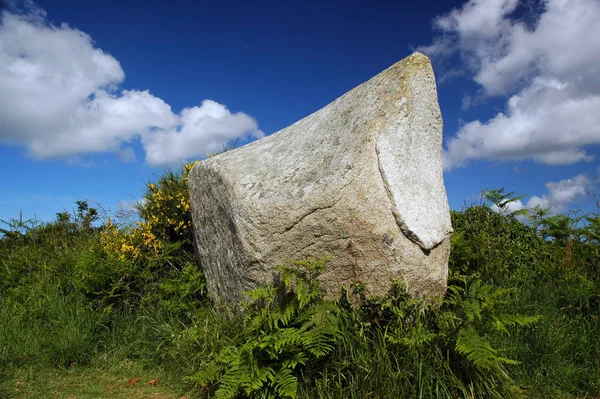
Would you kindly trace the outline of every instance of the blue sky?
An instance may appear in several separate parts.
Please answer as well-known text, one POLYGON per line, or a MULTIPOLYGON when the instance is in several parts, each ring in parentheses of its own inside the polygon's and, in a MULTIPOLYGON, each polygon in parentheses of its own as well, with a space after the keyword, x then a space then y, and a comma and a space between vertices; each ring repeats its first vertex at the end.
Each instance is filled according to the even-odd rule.
POLYGON ((501 187, 527 195, 515 208, 540 205, 561 213, 570 209, 595 209, 586 192, 595 192, 599 176, 600 120, 600 6, 598 0, 492 0, 391 2, 307 1, 265 2, 111 1, 93 2, 50 0, 26 1, 7 0, 0 24, 0 220, 23 215, 50 221, 58 211, 74 209, 74 201, 82 199, 114 211, 138 201, 146 183, 158 176, 166 165, 177 167, 187 159, 198 159, 232 141, 247 142, 275 132, 316 111, 417 49, 429 55, 434 65, 444 123, 445 180, 451 209, 478 200, 483 189, 501 187))

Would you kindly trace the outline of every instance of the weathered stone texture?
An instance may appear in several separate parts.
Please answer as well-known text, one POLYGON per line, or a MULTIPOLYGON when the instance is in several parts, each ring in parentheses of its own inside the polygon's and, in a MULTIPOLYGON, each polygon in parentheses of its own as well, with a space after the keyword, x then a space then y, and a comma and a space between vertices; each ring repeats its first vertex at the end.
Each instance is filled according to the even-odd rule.
POLYGON ((199 259, 205 271, 210 294, 218 299, 234 303, 240 301, 242 292, 272 279, 275 267, 290 259, 331 257, 320 280, 329 297, 338 297, 342 285, 361 280, 370 294, 385 295, 393 278, 404 281, 412 295, 435 297, 444 293, 446 286, 451 228, 449 210, 442 174, 442 122, 433 72, 428 57, 414 53, 311 115, 276 133, 240 148, 200 162, 190 173, 189 181, 195 238, 199 259))

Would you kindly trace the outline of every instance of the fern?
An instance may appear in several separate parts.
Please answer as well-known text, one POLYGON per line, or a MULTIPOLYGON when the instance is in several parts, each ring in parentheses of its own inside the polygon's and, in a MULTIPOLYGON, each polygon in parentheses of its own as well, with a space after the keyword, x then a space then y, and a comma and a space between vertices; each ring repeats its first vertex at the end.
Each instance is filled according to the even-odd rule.
POLYGON ((429 343, 438 337, 438 334, 430 331, 422 324, 418 324, 408 328, 400 334, 394 333, 387 334, 386 337, 389 342, 394 344, 398 344, 411 349, 418 349, 429 343))
MULTIPOLYGON (((508 396, 516 388, 505 367, 519 363, 504 355, 503 350, 492 345, 499 333, 508 333, 516 327, 528 326, 536 322, 540 317, 501 312, 514 291, 485 284, 475 276, 452 275, 446 296, 440 308, 435 310, 427 301, 411 299, 403 285, 396 282, 386 298, 366 297, 362 284, 356 284, 346 291, 342 299, 354 329, 360 330, 351 337, 367 337, 372 343, 373 352, 383 345, 390 358, 390 362, 405 362, 403 367, 414 367, 415 372, 407 380, 408 387, 434 382, 430 380, 425 381, 422 372, 424 367, 433 372, 440 367, 448 367, 451 373, 449 378, 458 386, 471 387, 473 391, 471 397, 486 397, 485 392, 502 392, 508 396), (351 303, 359 303, 360 317, 356 316, 351 303), (427 366, 423 362, 433 362, 427 366), (439 363, 441 355, 443 362, 439 363)), ((428 392, 435 397, 437 393, 428 392)))
POLYGON ((312 360, 327 356, 334 348, 335 340, 341 333, 337 323, 338 309, 335 305, 322 300, 317 277, 324 267, 324 261, 301 260, 279 269, 282 275, 281 284, 257 288, 248 293, 251 302, 246 305, 246 317, 242 334, 237 345, 225 347, 211 359, 192 379, 198 385, 211 389, 212 384, 216 385, 215 397, 221 399, 234 398, 242 394, 246 397, 275 398, 295 398, 298 384, 296 373, 300 367, 304 366, 312 360))
POLYGON ((457 353, 465 357, 477 370, 487 372, 493 369, 507 380, 508 376, 502 365, 510 365, 519 364, 514 360, 500 356, 499 350, 493 347, 490 341, 486 336, 492 336, 495 332, 510 333, 510 329, 518 326, 523 327, 536 323, 540 317, 505 313, 499 311, 509 300, 513 290, 491 286, 483 283, 475 276, 468 277, 455 275, 452 279, 460 284, 450 286, 444 304, 446 311, 440 315, 446 330, 446 334, 456 337, 454 347, 457 353))
POLYGON ((472 327, 461 328, 458 334, 456 341, 456 349, 458 353, 467 357, 478 369, 489 370, 495 367, 499 367, 502 363, 507 364, 518 364, 517 361, 499 356, 498 350, 493 348, 490 342, 486 339, 480 336, 478 332, 472 327))
POLYGON ((540 320, 541 316, 538 315, 534 316, 527 316, 519 314, 501 314, 494 317, 493 323, 497 330, 510 334, 509 327, 521 326, 522 327, 531 325, 536 323, 540 320))
POLYGON ((298 382, 296 377, 292 374, 292 369, 290 368, 283 367, 274 377, 272 381, 273 390, 283 397, 289 397, 294 398, 296 395, 298 382))

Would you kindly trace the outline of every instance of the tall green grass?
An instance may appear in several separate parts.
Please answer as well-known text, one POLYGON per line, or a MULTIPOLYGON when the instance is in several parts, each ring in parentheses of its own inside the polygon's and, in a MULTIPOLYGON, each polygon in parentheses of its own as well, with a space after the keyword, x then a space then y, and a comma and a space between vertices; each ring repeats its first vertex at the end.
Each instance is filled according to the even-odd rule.
POLYGON ((399 284, 385 298, 366 297, 359 282, 346 290, 337 302, 326 302, 319 294, 316 275, 301 268, 323 268, 322 263, 305 260, 299 269, 283 269, 282 282, 296 279, 296 284, 267 287, 257 291, 244 312, 214 308, 206 295, 203 274, 195 261, 188 230, 186 174, 189 167, 180 174, 169 172, 149 186, 147 207, 138 226, 115 218, 98 221, 98 212, 81 201, 74 215, 59 213, 55 221, 45 224, 15 219, 5 222, 0 240, 0 398, 12 396, 11 379, 18 370, 31 367, 54 368, 84 367, 102 361, 117 364, 126 359, 171 375, 191 397, 405 398, 588 398, 600 395, 600 222, 598 215, 550 215, 542 209, 509 215, 507 204, 514 198, 500 190, 490 191, 487 196, 500 212, 483 203, 452 212, 453 233, 448 292, 439 308, 411 299, 399 284))

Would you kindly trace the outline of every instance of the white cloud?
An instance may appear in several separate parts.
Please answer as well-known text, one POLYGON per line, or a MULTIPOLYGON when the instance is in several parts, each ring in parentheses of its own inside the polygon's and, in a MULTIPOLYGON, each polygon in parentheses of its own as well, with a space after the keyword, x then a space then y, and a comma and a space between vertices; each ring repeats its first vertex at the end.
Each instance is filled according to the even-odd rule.
MULTIPOLYGON (((434 26, 440 33, 431 45, 420 49, 436 59, 459 53, 464 67, 481 87, 484 96, 509 95, 505 110, 487 121, 474 120, 463 125, 455 136, 447 140, 444 163, 447 169, 463 165, 473 159, 507 160, 530 159, 549 165, 564 165, 594 159, 585 149, 587 145, 600 144, 600 46, 600 3, 596 0, 546 0, 544 9, 533 27, 512 17, 519 4, 517 0, 471 0, 462 7, 435 19, 434 26)), ((464 104, 469 105, 472 101, 463 99, 464 104)))
POLYGON ((505 210, 501 210, 495 203, 491 207, 492 210, 499 213, 511 214, 515 212, 519 211, 525 208, 521 200, 516 200, 507 204, 505 210))
POLYGON ((153 134, 145 136, 142 140, 147 152, 147 161, 153 164, 161 164, 184 160, 197 154, 198 149, 202 149, 202 154, 213 153, 222 149, 223 143, 244 135, 251 131, 254 138, 260 138, 264 136, 253 119, 244 113, 233 114, 224 106, 211 100, 205 100, 200 107, 187 108, 182 111, 180 119, 182 124, 180 128, 154 132, 153 134), (197 135, 200 131, 203 135, 197 135))
POLYGON ((567 179, 556 182, 549 182, 545 185, 549 193, 540 197, 536 196, 531 197, 526 204, 526 208, 533 208, 538 205, 542 208, 551 208, 551 213, 556 214, 568 210, 568 205, 579 199, 583 198, 590 189, 593 182, 585 174, 581 174, 569 179, 567 179))
POLYGON ((112 152, 125 162, 136 158, 130 145, 134 139, 140 138, 146 150, 146 161, 152 164, 173 163, 189 157, 202 157, 227 141, 250 134, 258 138, 261 134, 255 121, 244 113, 230 113, 225 106, 209 100, 203 102, 201 107, 186 108, 179 114, 174 114, 166 102, 146 91, 130 90, 117 90, 125 78, 124 70, 115 58, 95 47, 90 36, 65 24, 58 26, 47 23, 45 11, 30 5, 26 14, 17 14, 6 11, 1 13, 0 36, 0 142, 26 147, 28 155, 36 159, 63 158, 74 160, 87 153, 112 152))
POLYGON ((513 201, 507 204, 507 209, 502 210, 495 204, 491 206, 491 209, 498 213, 510 214, 523 209, 532 209, 538 206, 544 209, 550 208, 549 214, 556 214, 564 212, 568 210, 568 206, 574 202, 583 198, 588 192, 592 190, 594 182, 583 173, 572 178, 554 182, 549 182, 545 184, 548 193, 541 196, 532 196, 525 204, 520 200, 513 201))

